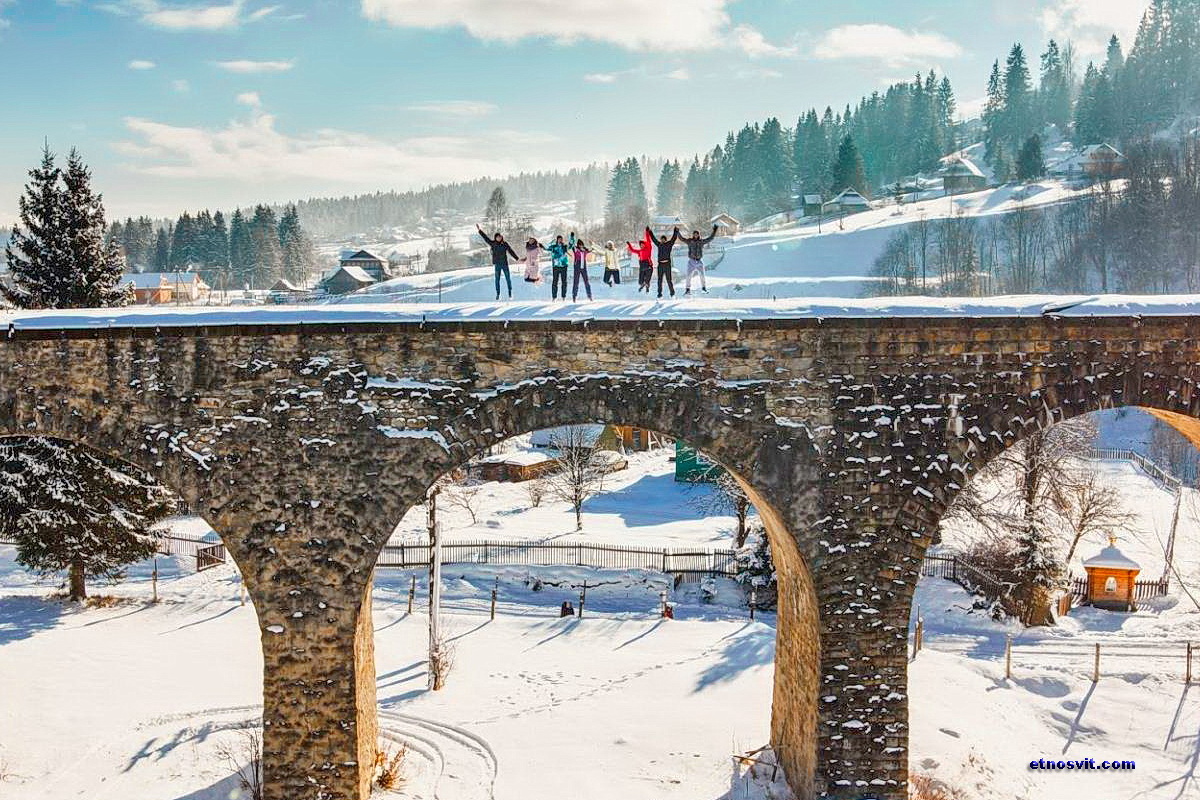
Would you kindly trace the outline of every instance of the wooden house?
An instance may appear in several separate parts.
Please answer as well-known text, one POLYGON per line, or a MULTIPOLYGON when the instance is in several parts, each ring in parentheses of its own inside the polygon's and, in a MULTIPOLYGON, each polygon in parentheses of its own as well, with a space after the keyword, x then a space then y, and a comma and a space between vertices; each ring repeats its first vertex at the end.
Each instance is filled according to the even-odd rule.
POLYGON ((726 237, 736 236, 740 230, 740 222, 729 214, 723 212, 713 217, 710 221, 710 225, 715 225, 717 228, 717 236, 726 237))
POLYGON ((487 457, 477 462, 477 468, 480 479, 487 481, 510 482, 524 482, 558 471, 558 462, 547 453, 519 451, 487 457))
POLYGON ((852 188, 847 188, 831 200, 824 204, 823 209, 824 214, 845 215, 857 213, 870 210, 870 201, 856 190, 852 188))
POLYGON ((670 438, 649 430, 630 426, 612 425, 611 429, 615 434, 623 450, 627 452, 640 452, 668 446, 671 442, 670 438))
POLYGON ((691 447, 677 440, 675 444, 675 481, 684 483, 713 482, 723 469, 718 464, 691 447))
POLYGON ((388 267, 388 262, 381 258, 365 250, 361 250, 348 254, 344 254, 339 261, 339 266, 346 268, 358 268, 368 275, 375 282, 381 282, 391 277, 388 267))
POLYGON ((1121 177, 1125 175, 1128 162, 1125 156, 1108 143, 1086 147, 1080 155, 1079 161, 1081 169, 1084 175, 1093 180, 1107 180, 1121 177))
POLYGON ((985 174, 972 160, 963 157, 953 159, 946 164, 941 173, 945 192, 950 195, 979 191, 986 188, 988 182, 985 174))
POLYGON ((174 287, 168 283, 164 273, 138 273, 125 275, 121 282, 121 286, 132 286, 134 293, 134 304, 141 305, 159 305, 171 303, 174 298, 174 287))
POLYGON ((803 213, 805 217, 816 217, 822 214, 824 203, 822 194, 805 194, 802 199, 803 201, 803 213))
POLYGON ((1109 546, 1100 551, 1097 555, 1082 561, 1087 574, 1086 603, 1098 608, 1123 611, 1136 611, 1136 579, 1141 569, 1139 565, 1120 551, 1112 538, 1109 546))
POLYGON ((656 237, 665 235, 669 237, 677 226, 682 234, 686 235, 687 229, 687 225, 680 215, 662 215, 652 218, 650 227, 656 237))
POLYGON ((335 295, 347 294, 369 286, 376 282, 368 273, 356 266, 341 266, 324 280, 322 284, 328 294, 335 295))

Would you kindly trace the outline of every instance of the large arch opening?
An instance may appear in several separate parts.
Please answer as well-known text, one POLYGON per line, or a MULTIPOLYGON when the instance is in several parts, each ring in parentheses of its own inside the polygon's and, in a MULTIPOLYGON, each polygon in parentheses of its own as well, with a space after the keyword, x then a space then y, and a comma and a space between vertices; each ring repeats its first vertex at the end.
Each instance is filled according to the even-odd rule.
POLYGON ((980 447, 939 496, 947 502, 935 543, 926 555, 910 624, 920 622, 924 646, 909 666, 912 729, 910 768, 919 785, 940 784, 942 790, 985 794, 985 780, 1000 797, 1020 790, 1049 795, 1103 790, 1116 796, 1187 796, 1196 790, 1194 732, 1200 720, 1200 704, 1183 683, 1187 643, 1200 627, 1200 519, 1194 472, 1200 424, 1191 416, 1144 405, 1094 405, 1078 414, 1047 410, 1047 424, 978 434, 997 445, 980 447), (1136 761, 1139 769, 1114 772, 1091 766, 1069 778, 1057 769, 1030 768, 1030 761, 1103 760, 1098 754, 1136 761), (1044 613, 1023 619, 1024 602, 1011 602, 1030 575, 1045 577, 1044 613), (958 726, 950 709, 975 707, 974 719, 988 719, 988 725, 958 726), (1029 743, 1019 754, 1011 753, 1013 741, 1029 743))
POLYGON ((122 796, 231 797, 242 789, 225 756, 231 754, 243 769, 249 762, 245 736, 262 725, 262 658, 255 607, 242 587, 241 572, 213 527, 197 513, 196 486, 182 491, 115 453, 59 436, 24 436, 0 435, 0 469, 32 478, 20 485, 5 480, 6 508, 43 515, 49 524, 40 527, 57 551, 71 544, 61 522, 63 491, 92 517, 130 513, 123 489, 131 484, 170 494, 169 508, 153 503, 156 516, 149 530, 150 552, 113 550, 114 575, 87 575, 87 601, 67 602, 68 570, 32 569, 18 562, 18 540, 7 536, 0 543, 0 674, 5 675, 6 699, 0 712, 0 758, 5 784, 21 796, 48 797, 93 793, 100 784, 122 796), (80 485, 82 469, 109 470, 103 481, 80 485))
POLYGON ((405 739, 418 749, 430 726, 459 726, 488 743, 483 759, 456 751, 471 764, 463 771, 485 779, 498 771, 495 797, 561 796, 728 797, 749 781, 770 779, 731 758, 771 743, 798 797, 810 797, 815 773, 820 647, 815 595, 806 565, 783 513, 768 498, 771 485, 754 459, 736 461, 745 442, 729 448, 700 428, 681 435, 637 416, 545 408, 522 423, 495 411, 481 422, 492 427, 485 440, 463 449, 436 479, 443 540, 449 552, 443 576, 454 665, 444 691, 429 692, 426 670, 428 571, 382 566, 412 551, 427 559, 427 507, 414 505, 399 523, 375 573, 375 644, 383 746, 405 739), (614 455, 601 461, 612 470, 583 502, 581 531, 568 493, 537 484, 554 482, 547 469, 577 440, 555 444, 552 433, 585 427, 598 428, 597 445, 614 455), (737 561, 751 558, 759 535, 769 542, 779 585, 774 609, 759 609, 750 623, 746 589, 733 580, 737 561), (737 511, 714 517, 711 494, 733 490, 750 506, 751 541, 736 555, 737 511), (729 477, 725 491, 703 483, 705 474, 729 477), (491 620, 491 591, 497 591, 497 619, 491 620), (674 619, 663 619, 662 601, 671 605, 674 619), (526 762, 518 772, 505 766, 519 758, 526 762), (571 603, 571 618, 561 617, 563 603, 571 603), (406 611, 415 586, 414 614, 406 611))

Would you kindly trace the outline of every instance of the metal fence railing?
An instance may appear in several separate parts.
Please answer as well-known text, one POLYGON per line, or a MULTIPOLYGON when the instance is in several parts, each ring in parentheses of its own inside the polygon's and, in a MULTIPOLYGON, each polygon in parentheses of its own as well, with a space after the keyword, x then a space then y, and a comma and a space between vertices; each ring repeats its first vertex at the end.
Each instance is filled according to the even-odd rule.
MULTIPOLYGON (((736 552, 732 550, 711 550, 664 548, 644 548, 577 542, 523 542, 489 540, 448 541, 442 545, 443 564, 488 564, 502 566, 573 566, 619 570, 639 569, 679 575, 718 575, 731 576, 736 573, 736 552)), ((377 562, 377 568, 413 568, 428 565, 430 558, 430 545, 426 543, 400 543, 386 545, 377 562)))
POLYGON ((1151 477, 1161 483, 1171 491, 1178 491, 1181 485, 1181 481, 1147 457, 1133 450, 1120 449, 1095 448, 1088 451, 1087 457, 1094 460, 1109 460, 1130 461, 1136 464, 1151 477))

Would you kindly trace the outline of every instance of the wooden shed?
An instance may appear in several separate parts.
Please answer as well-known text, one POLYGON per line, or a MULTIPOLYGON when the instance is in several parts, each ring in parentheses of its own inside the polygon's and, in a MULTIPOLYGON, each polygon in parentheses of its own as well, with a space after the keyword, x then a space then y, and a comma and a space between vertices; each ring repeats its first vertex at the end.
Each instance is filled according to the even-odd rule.
POLYGON ((716 226, 718 235, 724 237, 736 236, 740 231, 740 221, 727 213, 719 213, 710 220, 710 224, 716 226))
POLYGON ((670 439, 656 432, 631 426, 613 425, 611 429, 620 441, 622 448, 627 452, 641 452, 667 446, 672 443, 670 439))
POLYGON ((557 461, 546 453, 521 451, 493 456, 482 459, 477 465, 479 477, 483 480, 505 482, 523 482, 549 474, 557 470, 558 466, 557 461))
POLYGON ((1086 603, 1098 608, 1122 611, 1136 611, 1136 579, 1141 569, 1139 565, 1120 551, 1112 538, 1109 545, 1094 556, 1083 561, 1083 565, 1087 573, 1086 603))

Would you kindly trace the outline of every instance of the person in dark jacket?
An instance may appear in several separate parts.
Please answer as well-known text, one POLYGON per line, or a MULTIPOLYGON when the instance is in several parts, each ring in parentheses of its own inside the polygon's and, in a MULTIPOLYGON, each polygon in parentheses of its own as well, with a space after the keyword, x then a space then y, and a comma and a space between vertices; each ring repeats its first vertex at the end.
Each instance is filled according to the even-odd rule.
POLYGON ((561 299, 566 300, 567 278, 567 273, 569 265, 569 257, 570 249, 563 236, 558 235, 553 243, 546 248, 551 257, 552 275, 552 299, 558 300, 560 282, 561 280, 561 299))
MULTIPOLYGON (((675 226, 672 236, 661 235, 655 242, 657 249, 658 275, 658 297, 663 298, 663 282, 665 277, 671 298, 675 296, 673 284, 672 263, 672 252, 675 245, 681 238, 679 229, 675 226)), ((653 240, 653 233, 648 226, 645 231, 653 240)))
POLYGON ((574 256, 574 264, 572 294, 572 301, 576 302, 578 297, 580 280, 582 280, 586 290, 588 301, 593 300, 587 268, 587 258, 591 251, 581 239, 577 239, 573 231, 570 238, 570 246, 574 256))
POLYGON ((501 297, 500 280, 502 273, 507 283, 508 297, 512 299, 512 284, 508 259, 510 255, 515 262, 521 260, 506 241, 501 233, 496 232, 493 237, 488 237, 481 227, 477 225, 477 229, 480 236, 488 245, 491 251, 491 258, 494 269, 496 297, 499 301, 501 297))
POLYGON ((694 230, 691 237, 683 240, 687 244, 688 252, 688 263, 686 276, 685 295, 690 295, 693 276, 698 274, 702 291, 707 293, 705 278, 705 267, 702 259, 705 246, 712 242, 716 235, 719 226, 714 225, 710 236, 702 239, 699 230, 694 230))

